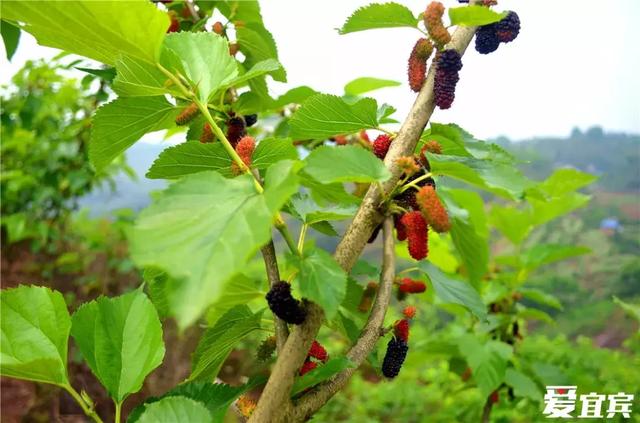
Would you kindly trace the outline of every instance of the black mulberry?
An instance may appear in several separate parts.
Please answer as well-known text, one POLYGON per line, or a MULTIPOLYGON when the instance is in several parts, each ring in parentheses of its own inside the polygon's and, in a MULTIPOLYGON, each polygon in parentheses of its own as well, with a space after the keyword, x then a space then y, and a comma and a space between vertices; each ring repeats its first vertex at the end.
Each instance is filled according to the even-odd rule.
POLYGON ((488 54, 493 52, 497 50, 499 46, 500 41, 496 32, 496 28, 495 24, 491 24, 482 26, 477 30, 476 34, 475 43, 475 50, 481 54, 488 54))
POLYGON ((242 118, 238 117, 232 117, 227 123, 227 138, 228 140, 234 148, 240 139, 246 135, 246 127, 245 122, 242 118))
POLYGON ((437 66, 435 78, 434 88, 435 104, 441 109, 449 109, 455 97, 455 88, 459 78, 458 72, 462 67, 461 55, 455 49, 449 49, 444 51, 437 56, 437 66))
POLYGON ((387 346, 387 350, 382 363, 382 372, 385 377, 389 378, 393 378, 398 375, 407 355, 408 347, 404 341, 394 336, 389 342, 387 346))
POLYGON ((437 62, 437 69, 448 72, 457 72, 461 70, 463 66, 461 59, 461 55, 454 49, 445 50, 438 55, 437 62))
POLYGON ((245 115, 244 118, 247 128, 252 126, 256 123, 258 118, 257 115, 258 114, 251 114, 249 115, 245 115))
POLYGON ((495 24, 495 30, 498 38, 500 42, 507 43, 512 41, 516 38, 519 33, 520 29, 520 22, 519 17, 515 11, 509 11, 507 15, 501 20, 495 24))
POLYGON ((268 293, 267 292, 266 299, 270 308, 275 315, 287 323, 292 324, 302 324, 306 317, 306 311, 301 302, 301 301, 295 299, 291 294, 291 287, 289 283, 282 281, 273 285, 268 293))

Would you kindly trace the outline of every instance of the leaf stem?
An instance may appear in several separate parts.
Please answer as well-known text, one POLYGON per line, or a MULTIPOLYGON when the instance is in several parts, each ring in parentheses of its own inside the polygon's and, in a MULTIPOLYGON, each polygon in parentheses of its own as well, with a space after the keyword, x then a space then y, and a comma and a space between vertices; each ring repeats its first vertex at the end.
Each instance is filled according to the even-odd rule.
POLYGON ((432 176, 432 172, 427 172, 427 173, 413 180, 409 183, 405 184, 400 190, 400 193, 404 192, 410 188, 413 188, 419 191, 421 187, 416 184, 432 176))
POLYGON ((69 384, 64 385, 60 386, 67 391, 80 406, 86 415, 91 418, 97 423, 103 423, 102 419, 98 416, 93 407, 86 403, 82 396, 69 384))
POLYGON ((121 414, 122 402, 116 402, 114 399, 115 408, 115 412, 114 423, 120 423, 121 419, 121 414))
POLYGON ((308 228, 309 225, 305 223, 304 225, 303 223, 299 236, 299 241, 298 239, 297 249, 299 254, 302 255, 303 252, 305 239, 308 228))
POLYGON ((285 241, 288 247, 293 254, 298 255, 299 251, 286 224, 282 219, 281 214, 277 214, 274 225, 280 233, 285 241))

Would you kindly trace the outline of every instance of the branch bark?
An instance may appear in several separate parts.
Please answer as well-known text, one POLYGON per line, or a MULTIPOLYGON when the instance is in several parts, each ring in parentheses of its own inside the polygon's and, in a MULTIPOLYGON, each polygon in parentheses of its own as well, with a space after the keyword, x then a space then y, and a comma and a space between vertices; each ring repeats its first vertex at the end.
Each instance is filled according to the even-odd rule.
POLYGON ((481 423, 489 423, 490 421, 490 416, 492 408, 493 402, 492 402, 490 397, 488 397, 486 402, 483 408, 481 420, 481 423))
POLYGON ((306 420, 321 407, 336 393, 343 388, 351 377, 373 349, 383 332, 382 329, 386 312, 390 301, 395 274, 395 254, 393 232, 393 221, 391 217, 386 217, 383 227, 383 262, 378 293, 367 322, 358 340, 346 355, 354 363, 355 367, 344 370, 328 381, 320 385, 311 393, 301 398, 294 410, 294 421, 302 421, 306 420))
MULTIPOLYGON (((272 286, 280 281, 280 275, 273 240, 270 240, 268 244, 263 247, 261 251, 265 264, 269 285, 272 286)), ((274 320, 277 352, 280 353, 284 347, 286 341, 289 334, 288 328, 286 323, 273 314, 274 320)))

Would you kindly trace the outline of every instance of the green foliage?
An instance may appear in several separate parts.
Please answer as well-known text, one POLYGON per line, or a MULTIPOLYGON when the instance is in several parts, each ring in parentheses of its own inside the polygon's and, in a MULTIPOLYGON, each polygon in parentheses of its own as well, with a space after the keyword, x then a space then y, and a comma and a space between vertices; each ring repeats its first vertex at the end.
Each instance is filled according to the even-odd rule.
POLYGON ((20 28, 16 26, 8 22, 9 21, 2 20, 0 26, 0 30, 5 49, 7 60, 11 60, 17 49, 21 33, 20 28))
POLYGON ((1 328, 2 326, 0 373, 5 376, 61 385, 68 384, 67 369, 67 347, 69 332, 71 328, 71 320, 61 293, 43 287, 21 286, 17 288, 1 291, 1 328))
POLYGON ((408 8, 398 3, 389 2, 383 4, 375 3, 362 7, 354 12, 347 20, 339 31, 342 34, 372 29, 398 27, 417 27, 418 20, 408 8))
POLYGON ((176 179, 191 174, 210 170, 214 170, 226 177, 231 177, 231 159, 221 143, 209 143, 205 144, 195 141, 188 141, 181 144, 165 149, 155 161, 145 176, 151 179, 176 179))
POLYGON ((498 13, 485 6, 477 5, 462 6, 464 7, 449 8, 448 11, 451 25, 470 26, 478 26, 487 25, 499 21, 506 16, 507 12, 498 13))
POLYGON ((385 167, 383 163, 370 152, 359 147, 355 146, 332 147, 324 146, 315 149, 305 160, 307 164, 305 168, 305 172, 319 182, 325 184, 329 184, 339 182, 366 182, 385 181, 390 177, 390 173, 385 167))
POLYGON ((344 88, 345 95, 352 96, 356 96, 372 91, 382 88, 399 86, 402 84, 396 81, 377 78, 371 77, 361 77, 353 80, 346 84, 344 88))
POLYGON ((146 376, 155 368, 161 364, 165 352, 162 336, 162 328, 156 311, 150 300, 139 290, 114 298, 101 297, 80 307, 73 315, 71 333, 82 355, 95 375, 105 387, 114 401, 121 403, 128 395, 139 391, 146 376))
POLYGON ((198 402, 189 398, 181 396, 170 396, 147 405, 141 415, 136 421, 140 423, 167 423, 183 421, 197 423, 207 423, 211 421, 211 415, 205 406, 198 402))
POLYGON ((297 394, 330 378, 334 375, 345 369, 354 367, 353 363, 346 357, 337 357, 329 360, 312 371, 297 379, 293 385, 291 394, 295 396, 297 394))
POLYGON ((501 385, 504 380, 507 366, 507 361, 513 353, 512 347, 504 343, 493 341, 488 341, 482 344, 474 335, 464 335, 458 341, 458 346, 460 353, 464 356, 472 371, 472 376, 478 387, 484 396, 488 396, 501 385))

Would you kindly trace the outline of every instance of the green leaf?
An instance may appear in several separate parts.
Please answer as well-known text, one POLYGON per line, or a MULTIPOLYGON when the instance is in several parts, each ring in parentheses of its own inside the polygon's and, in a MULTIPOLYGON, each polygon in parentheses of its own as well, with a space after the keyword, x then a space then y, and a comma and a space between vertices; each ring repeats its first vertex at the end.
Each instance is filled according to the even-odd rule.
POLYGON ((9 21, 2 20, 0 24, 0 31, 4 45, 6 53, 7 60, 10 62, 17 49, 19 42, 21 32, 20 28, 8 22, 9 21))
POLYGON ((198 96, 201 101, 206 102, 220 88, 226 85, 238 75, 237 63, 233 57, 229 55, 228 44, 225 38, 209 32, 180 32, 169 34, 166 39, 165 45, 174 52, 180 63, 173 63, 174 70, 184 70, 186 78, 190 81, 192 85, 197 87, 198 96))
POLYGON ((589 196, 578 193, 571 193, 564 196, 552 199, 544 200, 538 200, 533 198, 529 198, 528 201, 533 207, 532 217, 534 224, 541 225, 573 211, 579 208, 586 206, 590 199, 589 196))
MULTIPOLYGON (((635 319, 640 323, 640 305, 627 303, 619 299, 618 297, 614 296, 613 299, 614 303, 618 304, 627 314, 635 319)), ((638 330, 640 333, 640 328, 638 330)))
POLYGON ((161 45, 170 22, 168 15, 150 2, 142 0, 128 2, 124 14, 121 2, 109 1, 86 1, 56 2, 47 1, 7 2, 3 3, 2 8, 3 19, 19 21, 24 23, 23 29, 33 35, 40 45, 56 48, 94 59, 113 66, 121 54, 154 63, 158 60, 161 45))
POLYGON ((320 365, 315 369, 296 379, 292 388, 291 396, 293 396, 332 377, 336 374, 348 368, 354 368, 355 364, 346 357, 339 357, 328 360, 328 362, 320 365))
POLYGON ((166 148, 154 162, 145 176, 150 179, 176 179, 191 174, 206 171, 214 170, 226 177, 232 177, 231 166, 232 161, 221 143, 222 142, 208 143, 204 144, 196 141, 188 141, 172 147, 166 148))
POLYGON ((357 96, 362 94, 368 92, 387 87, 401 86, 401 83, 397 81, 381 79, 372 77, 361 77, 355 79, 351 81, 345 85, 344 90, 346 95, 357 96))
POLYGON ((521 260, 525 269, 532 270, 544 265, 589 253, 592 251, 589 248, 577 246, 553 244, 535 244, 534 246, 528 249, 521 254, 521 260))
POLYGON ((328 320, 331 320, 336 314, 346 294, 347 275, 327 251, 320 249, 307 249, 302 258, 295 257, 293 262, 297 265, 299 272, 296 277, 298 281, 301 295, 306 298, 316 303, 322 307, 328 320))
POLYGON ((557 169, 544 181, 542 182, 537 187, 550 197, 558 197, 567 194, 590 184, 599 178, 595 176, 575 169, 567 168, 563 168, 557 169))
POLYGON ((491 223, 508 239, 514 244, 518 245, 528 236, 532 228, 531 219, 531 215, 528 209, 521 210, 513 206, 502 206, 495 204, 491 207, 490 218, 491 223))
POLYGON ((94 374, 116 402, 121 403, 128 395, 139 391, 147 375, 161 364, 165 351, 161 324, 154 306, 144 293, 140 289, 115 298, 100 297, 96 300, 84 304, 73 314, 71 333, 82 355, 94 374))
POLYGON ((363 129, 374 128, 378 127, 377 114, 377 104, 375 100, 370 98, 364 98, 352 104, 347 103, 339 97, 325 94, 317 94, 306 99, 301 106, 290 119, 291 137, 295 139, 321 139, 340 134, 352 133, 363 129))
POLYGON ((269 240, 271 221, 277 210, 279 194, 272 197, 273 209, 270 210, 265 195, 257 194, 251 175, 243 175, 233 179, 227 179, 215 172, 208 171, 185 176, 165 190, 154 203, 140 214, 130 236, 130 252, 138 266, 157 266, 167 271, 177 282, 167 287, 172 313, 177 317, 179 325, 183 328, 194 322, 210 304, 220 298, 230 278, 243 269, 259 248, 269 240))
POLYGON ((311 196, 318 204, 323 205, 331 204, 335 203, 344 205, 359 204, 361 200, 360 198, 346 192, 344 185, 341 183, 324 184, 316 180, 306 173, 305 171, 300 172, 302 185, 309 189, 311 196))
POLYGON ((514 389, 514 394, 519 397, 527 397, 534 401, 540 402, 542 398, 542 395, 536 383, 526 375, 512 368, 507 368, 505 375, 505 383, 514 389))
POLYGON ((467 26, 481 26, 490 24, 499 21, 506 16, 507 12, 498 13, 485 6, 475 5, 470 5, 466 6, 458 7, 448 9, 449 17, 452 25, 467 26))
POLYGON ((528 288, 524 288, 519 290, 523 297, 540 304, 560 310, 563 308, 559 300, 554 296, 543 291, 536 289, 528 288))
POLYGON ((298 159, 298 154, 296 149, 291 140, 287 138, 275 138, 271 137, 260 140, 252 156, 252 167, 259 169, 265 169, 278 161, 287 159, 294 160, 298 159))
POLYGON ((114 159, 136 142, 146 133, 161 129, 171 125, 180 110, 171 105, 163 96, 157 97, 141 97, 119 98, 99 108, 92 121, 91 139, 89 146, 89 156, 91 161, 98 170, 102 170, 114 159))
POLYGON ((267 293, 262 290, 260 281, 252 279, 243 274, 238 274, 231 279, 221 297, 209 307, 206 317, 207 325, 212 326, 216 324, 223 315, 235 306, 247 304, 251 300, 263 297, 267 293))
POLYGON ((112 82, 117 76, 115 67, 100 68, 94 69, 92 68, 78 67, 75 68, 79 70, 96 76, 108 82, 112 82))
POLYGON ((556 321, 547 313, 541 310, 537 309, 524 307, 523 306, 518 309, 517 313, 517 317, 526 320, 538 320, 547 323, 551 325, 555 325, 556 321))
POLYGON ((408 27, 415 28, 418 24, 418 20, 408 8, 398 3, 389 2, 384 4, 374 3, 360 8, 353 13, 339 30, 340 34, 343 34, 372 29, 398 27, 408 27))
POLYGON ((282 66, 277 60, 273 59, 266 59, 255 64, 250 70, 226 83, 224 87, 232 87, 240 85, 249 80, 266 74, 280 70, 282 66))
POLYGON ((307 86, 299 86, 289 90, 284 94, 275 99, 272 106, 273 108, 278 109, 290 104, 299 104, 304 102, 308 98, 319 93, 307 86))
POLYGON ((391 175, 384 165, 385 164, 369 151, 357 146, 342 146, 338 147, 326 146, 322 146, 313 150, 305 160, 307 164, 305 172, 319 182, 326 184, 340 182, 379 182, 387 180, 391 175))
POLYGON ((264 195, 267 205, 272 211, 279 211, 282 207, 289 199, 293 195, 298 191, 299 185, 299 178, 297 174, 304 164, 300 161, 282 160, 270 166, 266 173, 264 183, 265 190, 264 195))
POLYGON ((211 421, 218 423, 222 423, 228 408, 234 400, 246 392, 264 383, 265 377, 256 377, 249 380, 246 384, 235 387, 226 384, 206 382, 192 382, 182 383, 164 394, 160 397, 150 397, 146 399, 144 403, 135 408, 130 414, 126 423, 135 423, 149 405, 169 397, 181 397, 191 399, 205 406, 211 414, 211 421))
POLYGON ((123 56, 117 60, 115 66, 116 76, 112 86, 117 95, 124 97, 131 96, 158 96, 170 92, 169 87, 165 84, 168 80, 167 76, 162 73, 155 64, 139 59, 126 56, 123 56))
POLYGON ((0 374, 4 376, 60 385, 68 384, 67 367, 68 336, 71 326, 71 320, 62 294, 45 287, 20 285, 19 287, 0 291, 1 334, 0 343, 0 374))
POLYGON ((173 423, 178 422, 201 423, 210 423, 213 418, 205 406, 201 403, 189 398, 182 396, 169 396, 146 406, 140 417, 135 420, 139 423, 173 423))
POLYGON ((458 348, 467 361, 472 371, 473 380, 477 383, 479 389, 485 397, 489 396, 492 392, 500 386, 504 380, 507 366, 507 361, 511 356, 513 351, 509 345, 495 341, 489 341, 483 345, 473 334, 465 334, 458 339, 458 348))
MULTIPOLYGON (((253 66, 265 60, 272 59, 278 60, 277 47, 272 35, 261 23, 248 23, 243 26, 236 28, 236 36, 239 44, 240 50, 247 58, 245 64, 247 66, 253 66)), ((279 68, 270 72, 274 80, 282 82, 286 82, 286 72, 281 66, 279 68)))
POLYGON ((312 224, 329 220, 341 220, 349 218, 353 216, 358 208, 354 205, 343 206, 339 205, 333 205, 329 207, 322 207, 312 200, 310 196, 306 194, 301 194, 291 198, 291 213, 302 221, 307 224, 312 224))
POLYGON ((428 277, 437 297, 444 303, 458 304, 465 307, 481 320, 486 319, 486 308, 478 292, 469 284, 449 277, 429 262, 421 261, 418 266, 428 277))
POLYGON ((192 358, 192 370, 189 380, 213 380, 217 375, 225 359, 237 343, 254 331, 261 328, 260 323, 263 312, 254 313, 245 305, 239 305, 232 308, 222 316, 214 326, 206 330, 202 336, 192 358))
POLYGON ((150 298, 156 309, 160 318, 164 318, 170 315, 170 311, 166 289, 170 276, 165 272, 157 268, 150 267, 145 269, 142 276, 144 281, 147 285, 150 298))

